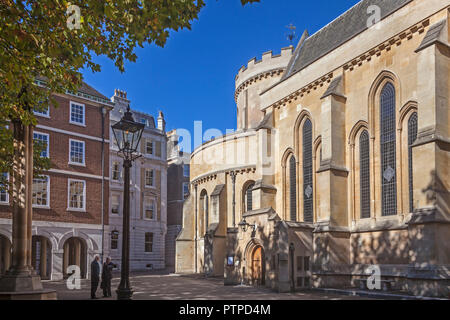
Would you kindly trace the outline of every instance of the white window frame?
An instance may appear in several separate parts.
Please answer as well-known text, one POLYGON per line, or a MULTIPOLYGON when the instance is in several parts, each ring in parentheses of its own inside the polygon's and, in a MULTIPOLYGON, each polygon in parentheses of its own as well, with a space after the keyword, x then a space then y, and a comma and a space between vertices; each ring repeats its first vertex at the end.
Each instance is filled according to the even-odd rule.
POLYGON ((144 184, 145 188, 155 188, 155 173, 156 171, 154 169, 146 168, 144 174, 144 184), (148 185, 147 182, 147 172, 149 172, 149 171, 153 173, 152 180, 152 185, 148 185))
POLYGON ((112 162, 111 171, 111 180, 115 182, 117 182, 121 181, 121 176, 122 172, 120 168, 120 162, 118 161, 114 161, 112 162), (114 179, 114 167, 116 163, 118 166, 118 179, 114 179))
POLYGON ((34 115, 41 117, 48 118, 50 118, 50 106, 48 106, 47 111, 46 113, 40 112, 42 111, 37 111, 33 110, 34 115))
POLYGON ((155 152, 155 144, 153 140, 151 139, 146 139, 144 140, 145 146, 144 145, 145 149, 145 154, 148 155, 154 156, 155 152), (152 144, 152 153, 148 153, 148 151, 147 144, 150 143, 152 144))
MULTIPOLYGON (((32 207, 35 208, 50 209, 50 182, 50 176, 46 175, 41 176, 47 178, 47 191, 46 189, 47 195, 47 205, 40 205, 32 204, 32 207)), ((34 178, 33 180, 33 185, 34 183, 34 178)), ((41 178, 37 178, 35 179, 39 179, 41 178)))
POLYGON ((183 182, 182 185, 182 198, 185 199, 188 195, 189 197, 190 191, 189 186, 189 182, 183 182), (187 188, 188 192, 186 194, 185 191, 185 186, 187 186, 187 188))
POLYGON ((81 166, 85 166, 86 152, 86 142, 84 141, 72 139, 69 139, 69 164, 72 165, 81 166), (72 162, 71 155, 71 150, 72 142, 82 143, 83 145, 83 162, 81 163, 76 162, 72 162))
POLYGON ((115 230, 111 232, 110 237, 110 244, 111 250, 115 252, 119 250, 120 248, 120 235, 119 231, 115 230), (112 244, 113 240, 112 237, 115 231, 116 233, 117 231, 117 239, 114 239, 114 241, 117 241, 117 248, 112 248, 112 244))
POLYGON ((190 176, 190 165, 188 164, 183 164, 183 176, 187 178, 191 177, 190 176), (189 174, 187 176, 186 173, 186 168, 188 168, 187 170, 189 174))
POLYGON ((80 103, 72 101, 70 101, 69 123, 71 124, 85 127, 86 125, 86 108, 85 104, 80 103), (73 105, 75 105, 83 107, 83 121, 82 123, 74 121, 72 121, 72 111, 73 105))
POLYGON ((147 254, 153 254, 154 252, 155 235, 155 233, 153 232, 145 232, 144 235, 144 253, 147 254), (151 247, 151 251, 146 251, 146 243, 147 245, 146 236, 147 234, 151 234, 152 236, 151 247))
POLYGON ((67 211, 78 212, 86 212, 86 203, 87 201, 86 196, 87 182, 84 180, 72 179, 68 179, 67 199, 67 211), (84 198, 83 204, 83 208, 74 208, 70 207, 70 186, 71 182, 82 182, 84 186, 83 191, 83 200, 84 198))
MULTIPOLYGON (((9 205, 10 200, 9 197, 9 193, 10 192, 6 191, 6 201, 0 201, 0 205, 9 205)), ((10 177, 9 173, 6 173, 7 177, 7 181, 9 182, 10 181, 10 177)), ((0 173, 3 174, 5 173, 0 173)))
POLYGON ((144 210, 143 215, 143 219, 147 221, 156 221, 157 219, 157 208, 156 199, 150 198, 152 197, 144 197, 144 202, 143 209, 144 210), (147 205, 150 205, 151 202, 152 206, 153 204, 153 218, 147 218, 146 213, 147 209, 147 205), (145 200, 147 198, 150 200, 150 204, 149 202, 148 204, 145 200))
MULTIPOLYGON (((50 135, 46 133, 43 133, 38 131, 35 131, 34 130, 33 135, 36 134, 43 135, 41 136, 46 136, 47 138, 47 147, 46 151, 47 155, 46 158, 50 158, 49 145, 50 147, 50 135)), ((34 135, 33 138, 34 140, 34 135)))
POLYGON ((121 201, 122 199, 121 200, 121 195, 119 194, 115 194, 111 195, 111 215, 116 216, 120 216, 121 201), (112 208, 113 210, 113 197, 118 197, 118 213, 113 213, 112 208))

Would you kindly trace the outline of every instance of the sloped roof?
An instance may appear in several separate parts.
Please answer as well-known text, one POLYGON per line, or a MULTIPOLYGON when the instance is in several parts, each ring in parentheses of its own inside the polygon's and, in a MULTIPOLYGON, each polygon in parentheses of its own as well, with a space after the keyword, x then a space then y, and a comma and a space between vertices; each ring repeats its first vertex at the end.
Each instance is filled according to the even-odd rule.
MULTIPOLYGON (((81 86, 78 90, 78 92, 98 98, 110 101, 110 99, 102 94, 94 88, 83 81, 81 86)), ((42 76, 38 76, 37 79, 38 80, 43 82, 47 82, 48 78, 42 76)))
POLYGON ((342 76, 340 76, 333 79, 333 80, 324 94, 321 98, 322 99, 323 99, 328 96, 333 95, 343 96, 342 95, 342 94, 343 93, 339 92, 339 85, 340 85, 342 80, 342 76))
POLYGON ((282 80, 303 69, 310 65, 317 60, 329 53, 368 28, 368 23, 373 11, 368 7, 377 6, 381 9, 381 20, 390 15, 413 0, 362 0, 356 5, 310 37, 301 43, 294 54, 288 68, 282 78, 282 80))
POLYGON ((431 26, 428 31, 422 42, 416 51, 417 52, 431 45, 437 41, 439 41, 440 35, 445 26, 446 20, 443 20, 431 26))
POLYGON ((94 88, 83 81, 81 86, 78 91, 82 93, 83 93, 100 98, 107 100, 111 100, 110 99, 102 94, 94 88))
POLYGON ((217 185, 214 190, 212 194, 210 195, 213 196, 219 196, 222 192, 224 190, 225 186, 224 184, 219 184, 221 185, 217 185))

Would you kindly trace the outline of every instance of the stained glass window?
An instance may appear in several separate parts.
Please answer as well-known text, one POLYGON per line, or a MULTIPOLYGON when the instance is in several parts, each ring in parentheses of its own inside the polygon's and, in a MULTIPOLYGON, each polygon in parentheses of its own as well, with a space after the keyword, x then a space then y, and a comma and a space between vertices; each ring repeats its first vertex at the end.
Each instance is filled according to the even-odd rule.
POLYGON ((380 98, 380 134, 381 164, 382 208, 382 216, 397 215, 396 167, 396 118, 395 114, 396 110, 395 93, 395 88, 391 83, 387 83, 382 90, 380 98))
POLYGON ((304 211, 304 221, 313 223, 313 160, 312 156, 313 148, 312 125, 311 121, 307 119, 304 124, 303 129, 303 173, 304 211))

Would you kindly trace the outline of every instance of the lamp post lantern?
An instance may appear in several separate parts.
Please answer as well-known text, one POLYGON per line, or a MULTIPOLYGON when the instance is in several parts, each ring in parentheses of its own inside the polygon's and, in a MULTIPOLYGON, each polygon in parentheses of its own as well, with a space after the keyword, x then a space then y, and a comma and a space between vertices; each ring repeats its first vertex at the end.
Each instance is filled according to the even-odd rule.
POLYGON ((256 223, 252 224, 250 224, 246 221, 245 217, 238 225, 242 230, 244 233, 247 232, 247 231, 250 226, 253 230, 253 232, 255 232, 257 228, 257 224, 256 223))
POLYGON ((134 121, 129 104, 127 110, 121 120, 112 126, 112 130, 119 150, 118 154, 124 159, 123 165, 124 169, 124 192, 123 215, 122 248, 121 281, 117 290, 117 300, 130 300, 133 293, 130 286, 129 277, 129 260, 130 226, 130 168, 132 167, 132 163, 141 156, 137 151, 145 125, 134 121))

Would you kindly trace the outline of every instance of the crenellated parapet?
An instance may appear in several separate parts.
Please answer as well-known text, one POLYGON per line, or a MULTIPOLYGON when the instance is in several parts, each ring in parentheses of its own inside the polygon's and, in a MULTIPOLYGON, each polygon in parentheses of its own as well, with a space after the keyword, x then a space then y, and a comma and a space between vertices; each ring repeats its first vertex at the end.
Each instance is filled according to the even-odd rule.
POLYGON ((235 79, 236 87, 236 94, 237 96, 243 87, 261 78, 266 78, 275 75, 279 75, 284 72, 292 56, 293 52, 293 47, 289 46, 281 49, 281 53, 274 56, 272 51, 269 51, 263 54, 261 59, 259 60, 255 57, 248 62, 247 66, 242 66, 239 71, 235 79))

